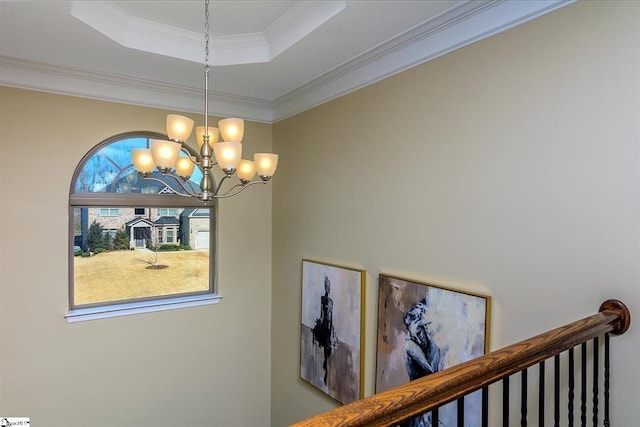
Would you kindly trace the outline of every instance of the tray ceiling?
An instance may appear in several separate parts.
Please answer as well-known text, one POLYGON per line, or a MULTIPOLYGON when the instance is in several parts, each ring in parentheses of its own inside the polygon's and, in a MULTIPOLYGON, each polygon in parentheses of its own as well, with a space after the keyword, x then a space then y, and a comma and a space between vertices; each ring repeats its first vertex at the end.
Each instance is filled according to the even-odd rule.
MULTIPOLYGON (((509 28, 566 5, 572 1, 396 0, 319 0, 299 1, 246 0, 242 1, 212 1, 210 7, 211 114, 223 116, 236 115, 262 122, 277 121, 509 28)), ((202 112, 204 45, 204 1, 24 1, 0 1, 0 84, 154 107, 193 112, 202 112)))

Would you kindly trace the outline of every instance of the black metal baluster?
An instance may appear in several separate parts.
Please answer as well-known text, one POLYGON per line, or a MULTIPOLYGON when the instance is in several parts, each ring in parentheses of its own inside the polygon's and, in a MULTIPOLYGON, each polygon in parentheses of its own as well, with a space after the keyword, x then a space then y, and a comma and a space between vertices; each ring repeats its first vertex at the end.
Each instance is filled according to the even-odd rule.
POLYGON ((521 379, 522 377, 521 386, 521 427, 527 427, 527 369, 521 371, 521 379))
POLYGON ((457 426, 460 427, 464 427, 464 397, 462 397, 457 400, 457 426))
POLYGON ((598 382, 599 348, 599 338, 595 337, 593 340, 593 409, 593 427, 598 427, 598 382))
POLYGON ((509 377, 505 377, 503 380, 503 427, 509 427, 509 377))
POLYGON ((545 411, 545 361, 541 361, 539 364, 539 405, 538 409, 539 427, 544 427, 545 411))
POLYGON ((434 408, 431 412, 431 424, 432 426, 437 427, 439 424, 439 408, 434 408))
POLYGON ((486 386, 482 388, 482 427, 488 427, 488 386, 486 386))
POLYGON ((574 347, 569 350, 569 364, 568 369, 569 379, 568 402, 568 427, 574 427, 574 402, 575 390, 574 392, 575 384, 575 378, 574 355, 574 347))
POLYGON ((604 427, 610 427, 609 410, 609 391, 610 371, 609 348, 609 333, 606 333, 605 336, 604 361, 604 421, 604 427))
POLYGON ((586 411, 587 377, 587 347, 586 343, 582 343, 581 346, 581 426, 586 427, 586 411))
POLYGON ((559 427, 560 413, 560 355, 556 355, 554 358, 554 427, 559 427))

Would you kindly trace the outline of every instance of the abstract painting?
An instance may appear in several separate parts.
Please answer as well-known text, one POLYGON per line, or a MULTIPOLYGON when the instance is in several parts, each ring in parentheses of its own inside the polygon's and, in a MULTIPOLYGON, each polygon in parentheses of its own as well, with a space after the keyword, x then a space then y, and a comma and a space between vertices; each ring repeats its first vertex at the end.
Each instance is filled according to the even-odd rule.
POLYGON ((362 358, 363 323, 364 313, 364 271, 307 260, 302 260, 302 297, 300 375, 303 380, 316 387, 334 399, 344 404, 360 399, 363 395, 362 358))
MULTIPOLYGON (((376 393, 378 393, 477 357, 484 355, 488 349, 488 330, 490 307, 490 297, 460 291, 386 275, 379 275, 379 284, 376 377, 376 393)), ((465 397, 465 427, 481 426, 482 395, 477 392, 465 397)), ((457 427, 456 403, 452 402, 439 409, 439 427, 457 427)), ((431 427, 431 414, 424 414, 402 424, 403 427, 431 427)))

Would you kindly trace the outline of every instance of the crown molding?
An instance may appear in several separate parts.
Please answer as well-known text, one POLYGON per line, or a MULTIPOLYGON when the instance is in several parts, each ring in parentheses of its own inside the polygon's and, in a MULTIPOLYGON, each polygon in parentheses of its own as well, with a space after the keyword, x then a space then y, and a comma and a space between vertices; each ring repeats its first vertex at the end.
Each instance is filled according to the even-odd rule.
MULTIPOLYGON (((205 46, 203 32, 193 31, 133 16, 128 14, 111 1, 74 1, 71 5, 71 15, 124 47, 162 55, 198 63, 202 63, 205 46)), ((264 33, 260 32, 211 37, 211 64, 216 66, 258 63, 270 61, 322 25, 346 7, 345 0, 324 1, 315 0, 311 1, 297 2, 267 28, 264 33)))
MULTIPOLYGON (((384 79, 405 70, 575 2, 577 0, 544 0, 528 1, 475 0, 467 1, 342 65, 274 101, 211 92, 210 114, 220 116, 239 116, 253 121, 271 123, 294 115, 384 79)), ((0 56, 0 85, 22 88, 171 110, 198 113, 202 111, 202 90, 159 82, 85 70, 59 67, 0 56)))
POLYGON ((71 3, 70 15, 119 44, 125 47, 177 58, 194 62, 202 62, 204 49, 204 39, 199 33, 144 19, 129 15, 111 1, 75 1, 71 3))
POLYGON ((268 40, 270 48, 270 59, 273 59, 328 21, 333 17, 345 9, 347 5, 345 0, 333 0, 331 1, 307 1, 297 2, 267 28, 264 33, 266 39, 268 40))
MULTIPOLYGON (((35 62, 0 56, 0 86, 7 86, 120 103, 185 112, 198 113, 203 112, 203 90, 159 82, 79 69, 53 66, 35 62)), ((268 123, 273 121, 270 102, 263 100, 210 91, 209 114, 216 116, 225 117, 230 115, 242 117, 254 121, 268 123)))
POLYGON ((273 118, 274 122, 294 115, 377 82, 413 67, 488 37, 502 32, 540 16, 575 2, 575 0, 514 1, 489 0, 485 1, 470 1, 457 6, 352 60, 338 67, 278 99, 273 102, 273 118))

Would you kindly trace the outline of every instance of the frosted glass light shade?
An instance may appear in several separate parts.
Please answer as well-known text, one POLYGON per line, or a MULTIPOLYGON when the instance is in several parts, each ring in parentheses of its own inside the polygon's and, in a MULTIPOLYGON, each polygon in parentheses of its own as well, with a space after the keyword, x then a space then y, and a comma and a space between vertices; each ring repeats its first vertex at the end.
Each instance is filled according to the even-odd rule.
POLYGON ((131 149, 132 162, 136 170, 141 173, 150 173, 154 171, 155 165, 151 153, 151 149, 131 149))
POLYGON ((242 159, 239 164, 236 171, 238 178, 242 181, 251 181, 255 175, 256 171, 255 169, 254 162, 249 160, 242 159))
POLYGON ((159 140, 151 140, 151 152, 153 160, 158 169, 170 169, 174 167, 177 159, 180 152, 181 144, 175 142, 159 140))
POLYGON ((167 127, 167 134, 170 140, 185 142, 188 139, 193 129, 194 121, 187 117, 175 114, 167 115, 166 125, 167 127))
POLYGON ((188 157, 178 157, 176 161, 175 168, 177 175, 186 180, 192 175, 195 165, 188 157))
POLYGON ((228 118, 219 121, 218 123, 220 132, 222 139, 226 142, 236 142, 241 143, 243 138, 244 130, 244 120, 239 118, 228 118))
POLYGON ((221 169, 236 169, 241 159, 242 151, 242 144, 238 142, 219 142, 213 145, 215 159, 221 169))
MULTIPOLYGON (((219 129, 215 127, 208 127, 209 143, 212 147, 213 144, 218 142, 219 138, 219 129)), ((196 129, 196 141, 200 149, 204 142, 203 143, 204 130, 204 126, 197 126, 196 129)))
POLYGON ((258 175, 262 177, 272 177, 277 169, 278 158, 278 154, 266 153, 254 153, 254 161, 257 172, 258 175))

